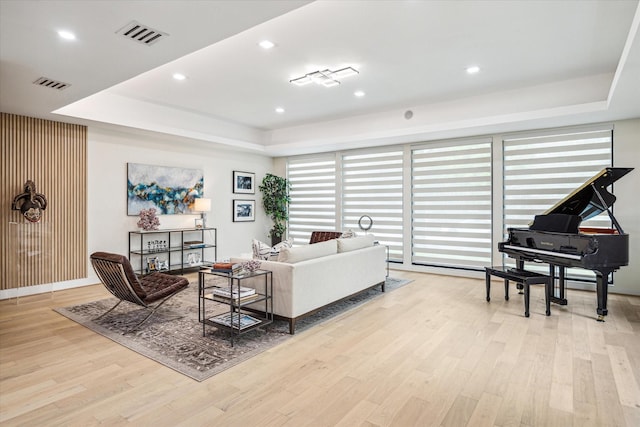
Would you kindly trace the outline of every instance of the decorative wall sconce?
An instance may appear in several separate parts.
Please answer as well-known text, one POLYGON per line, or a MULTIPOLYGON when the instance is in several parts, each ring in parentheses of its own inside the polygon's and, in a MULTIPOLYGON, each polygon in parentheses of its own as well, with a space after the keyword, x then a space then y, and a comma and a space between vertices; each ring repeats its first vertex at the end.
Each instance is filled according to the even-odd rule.
POLYGON ((45 195, 36 192, 36 187, 35 182, 31 180, 27 180, 24 186, 24 193, 18 195, 14 198, 11 206, 12 210, 19 210, 27 221, 35 223, 40 221, 43 212, 47 206, 47 200, 45 195))

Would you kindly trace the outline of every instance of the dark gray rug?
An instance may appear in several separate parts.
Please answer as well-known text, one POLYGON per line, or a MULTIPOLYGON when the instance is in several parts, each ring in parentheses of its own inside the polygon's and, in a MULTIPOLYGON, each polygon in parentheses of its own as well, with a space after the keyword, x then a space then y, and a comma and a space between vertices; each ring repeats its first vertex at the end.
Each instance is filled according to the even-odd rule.
MULTIPOLYGON (((60 314, 126 347, 198 381, 202 381, 216 374, 256 355, 292 337, 288 332, 288 325, 286 321, 276 320, 270 325, 251 331, 234 339, 234 347, 230 345, 228 333, 211 326, 206 326, 204 338, 202 325, 198 320, 198 312, 197 283, 192 282, 188 288, 168 301, 148 320, 137 330, 129 332, 148 312, 140 307, 124 302, 112 312, 98 320, 92 320, 106 311, 118 301, 114 297, 79 305, 54 309, 60 314)), ((376 287, 353 297, 332 305, 296 323, 296 334, 381 295, 380 287, 376 287)), ((386 284, 386 292, 391 291, 411 282, 407 280, 388 278, 386 284)))

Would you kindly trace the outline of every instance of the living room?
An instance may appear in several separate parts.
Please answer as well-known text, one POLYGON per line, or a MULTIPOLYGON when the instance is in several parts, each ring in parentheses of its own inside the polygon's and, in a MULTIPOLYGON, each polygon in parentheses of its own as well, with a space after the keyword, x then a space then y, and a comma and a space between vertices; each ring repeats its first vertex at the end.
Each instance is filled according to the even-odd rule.
MULTIPOLYGON (((129 115, 130 108, 119 109, 117 96, 125 92, 126 88, 119 88, 123 92, 102 93, 97 92, 135 76, 114 76, 111 85, 99 88, 86 88, 79 82, 73 81, 71 85, 80 86, 87 96, 76 99, 64 99, 64 93, 52 109, 49 98, 56 97, 47 93, 42 100, 42 104, 30 109, 24 109, 23 105, 13 104, 14 99, 27 97, 27 92, 4 81, 1 93, 3 114, 50 120, 60 123, 75 123, 86 127, 86 165, 61 163, 69 168, 77 167, 86 171, 86 182, 85 193, 68 195, 69 210, 73 207, 70 201, 82 199, 84 194, 85 224, 79 238, 85 239, 83 256, 84 273, 27 286, 18 286, 11 282, 10 267, 3 268, 3 286, 0 292, 0 299, 11 301, 12 307, 2 304, 3 319, 11 319, 11 328, 3 329, 3 334, 29 333, 27 326, 19 327, 19 319, 25 320, 30 315, 43 316, 44 306, 54 308, 60 306, 58 298, 64 298, 65 304, 102 294, 90 286, 98 282, 89 264, 88 255, 96 251, 105 251, 126 254, 128 250, 128 232, 136 229, 137 216, 128 216, 126 192, 127 182, 127 164, 132 163, 202 169, 205 186, 204 195, 211 200, 212 209, 207 214, 207 224, 216 228, 219 248, 218 258, 225 259, 251 251, 251 241, 255 238, 267 241, 271 222, 262 210, 259 191, 247 198, 256 200, 255 222, 234 222, 232 212, 233 200, 240 198, 232 192, 234 171, 247 171, 255 174, 257 183, 269 172, 286 177, 288 160, 302 156, 323 153, 341 153, 390 146, 401 146, 419 143, 464 140, 482 137, 489 137, 494 143, 492 158, 494 177, 494 202, 503 200, 495 192, 501 191, 502 142, 506 136, 557 129, 563 132, 569 129, 582 129, 600 125, 613 129, 612 157, 614 166, 638 167, 640 156, 638 141, 640 134, 640 107, 637 101, 640 89, 634 71, 638 71, 639 41, 636 33, 638 21, 637 2, 615 2, 622 9, 630 11, 621 31, 624 37, 618 45, 617 60, 613 68, 604 70, 596 77, 576 74, 576 78, 566 87, 557 82, 526 88, 504 90, 498 98, 504 104, 501 110, 498 104, 489 104, 490 95, 479 91, 470 96, 458 95, 457 99, 430 104, 422 104, 414 100, 379 111, 363 109, 348 118, 338 118, 334 116, 321 122, 300 122, 294 126, 285 126, 267 131, 260 131, 250 127, 241 129, 236 122, 222 123, 212 119, 213 115, 199 117, 182 108, 171 122, 163 121, 156 123, 138 109, 129 115), (508 110, 515 105, 507 102, 507 98, 523 98, 530 97, 531 102, 528 110, 508 110), (554 100, 548 104, 542 103, 551 92, 567 99, 554 100), (471 108, 462 106, 474 102, 482 107, 471 108), (68 109, 55 115, 49 112, 64 108, 68 109), (113 102, 115 109, 108 109, 109 101, 113 102), (213 133, 208 131, 219 126, 213 133), (110 97, 100 99, 100 95, 110 97)), ((230 399, 225 392, 237 399, 242 399, 243 382, 256 386, 268 374, 257 371, 253 368, 238 366, 234 372, 226 373, 198 386, 187 383, 147 361, 138 361, 134 355, 112 348, 110 342, 105 348, 104 365, 112 366, 113 360, 107 361, 112 356, 141 368, 140 373, 144 387, 131 392, 150 392, 154 386, 166 381, 170 384, 180 384, 182 392, 218 397, 220 402, 230 399), (157 377, 154 382, 149 381, 149 374, 157 377)), ((630 238, 630 262, 616 273, 612 294, 629 295, 640 295, 637 278, 640 273, 640 266, 633 256, 640 251, 640 227, 635 201, 635 190, 640 184, 640 176, 636 170, 615 185, 615 215, 630 238)), ((455 270, 412 264, 409 249, 400 262, 392 264, 392 275, 410 278, 415 284, 438 283, 445 287, 460 285, 464 289, 468 290, 483 284, 484 271, 455 270)), ((301 377, 314 372, 303 369, 304 363, 285 356, 280 362, 266 355, 254 363, 269 359, 270 366, 287 363, 300 367, 300 378, 289 377, 285 392, 278 394, 279 398, 270 403, 287 406, 285 400, 291 397, 292 390, 297 386, 306 391, 308 400, 291 411, 298 411, 298 417, 287 418, 288 422, 304 421, 305 406, 317 398, 329 409, 331 387, 318 386, 328 394, 315 396, 309 389, 313 387, 313 378, 306 385, 301 377)), ((302 334, 297 349, 307 348, 307 357, 313 354, 310 346, 347 346, 349 333, 342 331, 339 324, 323 327, 310 338, 310 334, 302 334), (331 335, 337 336, 336 340, 332 340, 331 335)), ((604 323, 632 331, 631 345, 638 336, 638 298, 621 301, 613 299, 612 305, 624 312, 624 318, 617 318, 604 323)), ((88 414, 79 412, 78 420, 84 420, 93 425, 96 419, 114 423, 136 422, 138 413, 134 407, 120 413, 121 418, 111 418, 107 413, 108 397, 98 406, 95 390, 92 399, 99 414, 94 418, 88 414)), ((292 9, 290 13, 303 13, 307 7, 321 7, 313 3, 330 3, 324 2, 266 2, 276 4, 283 9, 277 12, 266 10, 264 17, 256 13, 255 19, 276 25, 268 19, 287 19, 286 9, 292 9)), ((22 186, 29 176, 11 176, 11 167, 3 165, 6 172, 5 179, 14 183, 11 189, 3 187, 3 222, 7 224, 10 200, 23 190, 22 186)), ((187 215, 164 215, 160 216, 161 228, 176 228, 191 227, 199 214, 187 215)), ((92 345, 102 346, 102 342, 90 337, 89 332, 75 330, 61 319, 52 321, 74 341, 85 340, 92 345)), ((3 372, 10 371, 13 365, 12 356, 31 358, 29 344, 23 343, 12 349, 10 354, 3 347, 3 372)), ((623 396, 633 395, 640 383, 639 364, 635 355, 622 364, 632 368, 632 381, 626 383, 626 389, 630 394, 617 390, 623 396)), ((5 11, 15 7, 16 2, 3 1, 2 50, 8 52, 4 43, 15 43, 13 32, 7 37, 5 31, 16 26, 5 24, 5 19, 17 20, 17 15, 7 15, 5 11)), ((497 251, 497 243, 503 240, 502 224, 498 220, 493 226, 491 262, 502 263, 502 254, 497 251)), ((637 408, 630 407, 628 402, 623 402, 616 419, 622 425, 633 425, 633 421, 638 419, 637 408)), ((595 298, 592 285, 587 285, 583 287, 591 291, 576 294, 575 300, 586 305, 585 316, 594 311, 595 298)), ((397 417, 403 407, 411 413, 411 403, 418 406, 422 403, 403 396, 407 400, 400 402, 386 401, 390 411, 397 417)), ((580 324, 586 329, 571 331, 570 345, 579 346, 580 333, 605 334, 596 330, 597 324, 592 325, 580 324)), ((350 319, 347 323, 353 328, 352 343, 366 341, 362 336, 355 336, 357 331, 370 331, 365 321, 350 319)), ((611 354, 612 348, 620 346, 621 335, 613 334, 607 343, 610 347, 597 349, 590 357, 596 358, 605 354, 611 354)), ((353 366, 356 360, 364 362, 367 356, 375 353, 374 349, 365 347, 358 350, 360 359, 353 358, 347 365, 352 369, 353 378, 358 378, 357 369, 353 366)), ((388 303, 378 302, 377 309, 389 309, 388 304, 398 304, 408 311, 409 303, 392 296, 396 291, 390 294, 388 303)), ((256 414, 244 405, 244 417, 237 412, 225 421, 229 426, 256 414)), ((447 408, 439 420, 454 425, 456 419, 450 405, 443 403, 441 408, 447 408)), ((545 412, 547 417, 528 419, 532 425, 547 425, 553 416, 553 411, 545 412)), ((57 246, 63 253, 55 255, 61 259, 78 256, 68 245, 57 246)), ((16 78, 15 70, 3 56, 2 66, 5 77, 16 78)), ((136 370, 128 367, 125 374, 132 390, 136 390, 136 370)), ((424 289, 414 294, 420 299, 433 296, 444 297, 437 291, 424 289)), ((350 373, 344 373, 341 384, 335 386, 344 394, 349 389, 350 373)), ((48 22, 33 11, 34 5, 21 7, 22 19, 30 14, 48 22)), ((189 405, 167 396, 169 404, 181 407, 180 413, 184 415, 189 405)), ((552 353, 549 360, 547 353, 545 361, 551 364, 563 365, 559 355, 567 353, 552 353)), ((2 396, 7 392, 14 393, 15 385, 6 388, 6 381, 13 374, 3 374, 2 396)), ((471 392, 466 398, 485 404, 497 404, 471 392)), ((465 405, 468 401, 458 396, 455 408, 465 414, 465 405)), ((620 387, 624 381, 617 377, 620 372, 614 371, 617 381, 609 379, 608 387, 620 387)), ((502 218, 502 207, 495 203, 492 209, 493 218, 502 218)), ((341 349, 336 349, 334 354, 330 356, 332 368, 338 362, 341 349)), ((483 307, 486 303, 482 297, 482 292, 474 291, 478 306, 483 307)), ((458 349, 453 345, 448 348, 440 348, 435 352, 450 352, 457 355, 458 349)), ((188 424, 208 423, 206 418, 200 419, 196 416, 188 420, 188 424)), ((154 58, 159 67, 177 58, 154 58)), ((507 324, 499 329, 505 340, 516 332, 507 332, 507 324)), ((545 317, 535 312, 532 319, 539 328, 545 327, 537 317, 545 317)), ((241 23, 254 31, 260 27, 260 22, 241 23)), ((64 357, 65 351, 57 342, 55 357, 64 357)), ((411 227, 406 226, 403 236, 408 243, 411 239, 411 227)), ((384 410, 379 408, 379 425, 388 424, 390 420, 380 415, 384 410)), ((95 367, 101 363, 99 351, 91 356, 95 367)), ((58 390, 60 400, 66 391, 72 394, 79 391, 70 387, 66 390, 58 390)), ((379 345, 389 335, 387 330, 376 338, 379 345)), ((389 357, 395 353, 391 347, 380 345, 389 357)), ((15 415, 13 403, 10 408, 3 403, 2 410, 15 415)), ((312 424, 320 425, 322 417, 314 413, 312 424)), ((39 193, 50 184, 36 181, 39 193)), ((267 393, 267 389, 262 389, 251 396, 255 399, 262 399, 260 393, 267 393)), ((433 380, 431 368, 425 367, 422 373, 433 380)), ((490 353, 479 353, 478 358, 486 363, 490 353)), ((361 410, 366 411, 369 403, 364 398, 360 403, 361 410)), ((284 349, 272 350, 271 355, 284 356, 284 349)), ((218 47, 224 52, 232 47, 225 45, 224 38, 218 47)), ((33 366, 46 367, 46 361, 41 358, 33 366)), ((182 56, 197 50, 197 46, 189 46, 182 56)), ((364 308, 359 312, 373 315, 373 308, 364 308)), ((40 336, 36 342, 46 346, 46 337, 40 336)), ((503 392, 511 387, 505 384, 495 386, 503 392)), ((158 104, 153 112, 157 113, 168 106, 158 104)), ((382 382, 392 380, 384 374, 377 378, 382 382)), ((64 371, 57 374, 48 372, 49 378, 65 375, 64 371)), ((148 412, 141 415, 143 419, 149 420, 154 418, 148 412)), ((377 404, 384 401, 379 395, 371 399, 377 404)), ((405 203, 410 204, 410 189, 405 194, 405 203)), ((517 322, 516 331, 523 331, 526 326, 517 322)), ((451 292, 458 298, 462 298, 463 290, 451 292)), ((404 339, 408 341, 419 337, 409 333, 404 339)), ((52 316, 61 317, 52 312, 44 317, 50 322, 52 316)), ((597 419, 596 426, 603 422, 599 414, 590 421, 597 419)), ((553 327, 558 328, 561 334, 566 333, 558 322, 553 327)), ((364 68, 358 76, 348 78, 356 79, 366 75, 364 68)), ((337 214, 338 223, 336 228, 343 229, 339 214, 337 214)), ((244 2, 247 8, 256 6, 255 2, 244 2)), ((235 29, 240 37, 245 37, 249 34, 235 29)), ((25 409, 28 405, 24 399, 18 406, 25 409)), ((224 412, 225 403, 220 403, 217 410, 224 412)), ((560 377, 559 383, 575 381, 560 377)), ((569 413, 579 412, 575 403, 569 413)), ((48 404, 45 399, 39 401, 44 409, 48 404)), ((53 403, 48 410, 61 410, 53 403)), ((45 412, 38 412, 33 419, 44 416, 45 412)), ((159 389, 171 394, 164 384, 159 389)), ((62 400, 61 406, 73 405, 67 401, 62 400)), ((45 210, 42 217, 48 220, 46 216, 52 212, 45 210)), ((592 8, 605 7, 602 1, 592 8)), ((418 416, 413 422, 403 425, 417 425, 418 416)), ((79 348, 73 347, 66 350, 74 353, 79 348)), ((464 340, 466 335, 462 332, 457 338, 464 340)), ((402 425, 400 417, 395 420, 396 425, 402 425)), ((28 374, 20 368, 16 371, 23 375, 28 374)), ((548 404, 551 399, 547 396, 542 400, 548 404)), ((464 313, 456 312, 461 319, 465 317, 464 313)), ((50 75, 64 81, 66 77, 50 75)), ((446 365, 439 365, 438 369, 448 369, 446 365)), ((480 375, 479 371, 469 370, 475 375, 480 375)), ((11 262, 11 257, 5 258, 3 262, 11 262)), ((348 87, 346 77, 342 87, 348 87)), ((439 311, 438 316, 450 316, 439 311)), ((16 395, 12 393, 12 402, 16 401, 16 395)), ((173 29, 168 37, 176 36, 173 29)), ((35 87, 28 91, 46 89, 35 87)), ((7 153, 3 151, 3 159, 8 158, 7 153)), ((46 15, 49 5, 41 13, 46 15)), ((138 72, 152 71, 152 67, 138 72)), ((552 309, 552 317, 559 314, 552 309)), ((393 360, 399 361, 399 355, 395 355, 393 360)), ((614 14, 621 13, 617 10, 608 12, 614 14)), ((554 393, 558 393, 561 388, 554 388, 554 393)), ((105 368, 103 374, 114 368, 105 368)), ((141 399, 139 403, 144 406, 145 400, 141 399)), ((604 381, 599 375, 596 381, 604 381)), ((213 413, 209 412, 207 416, 213 418, 213 413)), ((28 388, 21 393, 29 394, 28 388)), ((194 399, 201 405, 203 400, 194 399)), ((385 357, 384 352, 376 357, 385 357)), ((369 346, 376 345, 367 340, 369 346)), ((366 95, 373 97, 373 91, 366 95)), ((521 314, 520 303, 517 312, 521 314)), ((309 89, 304 87, 296 88, 302 90, 309 89)), ((241 91, 243 97, 249 95, 241 91)), ((258 405, 261 409, 265 409, 264 405, 258 405)), ((137 84, 130 80, 129 85, 137 84)), ((73 369, 67 365, 68 372, 73 369)), ((117 388, 115 384, 107 387, 117 388)), ((20 423, 18 416, 14 421, 20 423)), ((286 75, 285 80, 293 76, 286 75)), ((6 146, 3 138, 3 150, 6 146)), ((631 354, 628 348, 625 354, 631 354)), ((52 205, 56 202, 49 200, 52 205)))

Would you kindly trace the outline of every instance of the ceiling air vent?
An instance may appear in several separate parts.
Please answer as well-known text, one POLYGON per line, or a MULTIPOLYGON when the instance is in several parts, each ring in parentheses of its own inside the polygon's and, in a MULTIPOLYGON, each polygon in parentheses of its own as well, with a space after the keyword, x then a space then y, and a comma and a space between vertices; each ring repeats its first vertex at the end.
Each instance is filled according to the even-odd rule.
POLYGON ((134 21, 132 21, 124 27, 115 32, 126 38, 140 43, 146 45, 152 45, 168 35, 168 34, 154 29, 134 21))
POLYGON ((58 90, 62 90, 67 88, 68 87, 72 85, 70 84, 61 82, 48 78, 44 77, 40 77, 36 81, 32 82, 37 85, 54 89, 58 90))

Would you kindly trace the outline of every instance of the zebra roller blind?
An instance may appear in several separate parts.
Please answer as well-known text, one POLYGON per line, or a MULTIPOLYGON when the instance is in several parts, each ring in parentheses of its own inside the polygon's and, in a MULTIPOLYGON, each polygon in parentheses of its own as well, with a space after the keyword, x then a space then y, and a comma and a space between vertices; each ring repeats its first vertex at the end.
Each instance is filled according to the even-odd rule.
MULTIPOLYGON (((604 168, 612 165, 612 144, 613 136, 611 127, 576 130, 556 130, 552 133, 530 134, 505 138, 503 142, 503 153, 504 163, 503 220, 505 236, 509 227, 528 227, 534 216, 543 213, 604 168)), ((611 227, 609 218, 605 213, 585 221, 581 225, 600 227, 611 227)), ((580 269, 568 269, 568 276, 579 279, 593 279, 594 275, 591 271, 580 269)), ((514 265, 513 260, 505 256, 505 265, 514 265)), ((545 265, 538 270, 545 271, 549 268, 545 265)), ((528 266, 527 269, 535 269, 536 265, 528 266)))
POLYGON ((360 234, 364 234, 359 228, 359 219, 364 215, 371 217, 373 222, 372 228, 367 233, 372 233, 380 244, 389 246, 389 260, 402 262, 403 258, 403 151, 402 147, 388 147, 382 149, 344 153, 342 157, 342 229, 351 229, 360 234))
POLYGON ((335 154, 301 158, 289 158, 287 165, 287 177, 291 185, 288 230, 288 236, 294 239, 294 245, 308 244, 312 231, 335 231, 337 226, 336 221, 336 165, 335 154))
POLYGON ((491 186, 491 142, 489 138, 469 141, 449 141, 418 146, 412 148, 412 263, 416 264, 471 269, 481 269, 491 264, 491 221, 492 217, 491 186))

